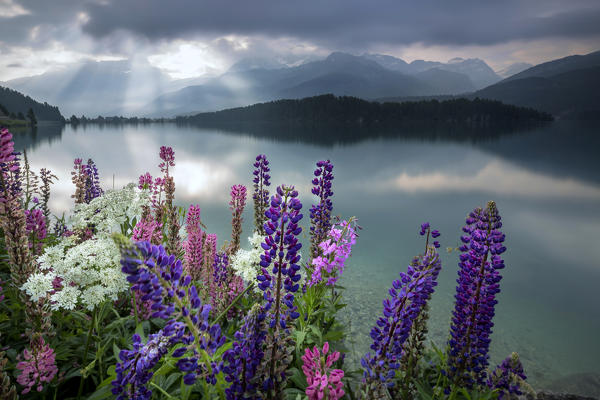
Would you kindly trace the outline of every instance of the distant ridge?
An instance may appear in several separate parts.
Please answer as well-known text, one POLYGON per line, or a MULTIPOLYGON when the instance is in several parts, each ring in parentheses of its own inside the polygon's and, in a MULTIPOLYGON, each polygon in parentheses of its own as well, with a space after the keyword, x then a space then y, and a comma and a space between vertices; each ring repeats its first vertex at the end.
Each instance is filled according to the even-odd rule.
POLYGON ((203 124, 254 123, 283 123, 316 125, 381 126, 390 126, 407 121, 435 121, 447 123, 481 123, 539 121, 547 121, 553 119, 550 115, 531 109, 507 105, 497 101, 457 99, 444 101, 435 100, 399 103, 382 103, 366 101, 358 98, 345 96, 338 97, 330 94, 299 99, 280 100, 224 110, 215 112, 201 113, 191 116, 175 118, 179 122, 203 124))
POLYGON ((26 115, 29 109, 32 109, 38 121, 51 121, 64 122, 64 118, 59 111, 58 107, 49 105, 48 103, 41 103, 24 94, 14 90, 0 86, 0 103, 8 112, 16 114, 21 113, 26 115))

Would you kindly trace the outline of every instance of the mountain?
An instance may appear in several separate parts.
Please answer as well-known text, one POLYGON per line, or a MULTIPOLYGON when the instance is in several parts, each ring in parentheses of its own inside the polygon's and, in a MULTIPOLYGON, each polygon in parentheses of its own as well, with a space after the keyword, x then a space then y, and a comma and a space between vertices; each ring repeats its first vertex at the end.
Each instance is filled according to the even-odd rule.
POLYGON ((509 80, 489 87, 475 93, 474 96, 482 98, 498 100, 506 103, 529 107, 565 118, 580 118, 585 115, 593 116, 597 119, 600 112, 600 91, 596 88, 600 88, 600 67, 592 67, 562 73, 548 77, 531 77, 509 80))
POLYGON ((142 109, 154 116, 183 114, 201 111, 214 111, 219 109, 236 107, 269 100, 284 98, 300 98, 328 93, 366 98, 372 98, 388 96, 408 96, 422 94, 436 94, 445 89, 436 87, 421 79, 384 68, 376 62, 365 58, 344 53, 334 52, 323 60, 308 62, 298 66, 275 69, 255 68, 247 69, 233 68, 222 75, 203 84, 184 88, 180 90, 160 96, 151 103, 142 109))
POLYGON ((14 90, 0 86, 0 105, 10 113, 18 114, 20 111, 23 115, 27 115, 28 109, 32 109, 38 121, 59 121, 63 123, 64 119, 57 106, 52 106, 46 103, 41 103, 32 99, 32 98, 14 90))
POLYGON ((455 72, 436 67, 431 69, 426 70, 413 75, 419 79, 437 88, 437 95, 456 94, 460 94, 475 91, 476 88, 469 77, 463 73, 455 72))
MULTIPOLYGON (((496 74, 484 61, 476 58, 472 59, 454 58, 445 63, 434 61, 417 60, 407 63, 401 59, 392 56, 379 54, 363 54, 362 57, 376 62, 388 69, 407 74, 413 75, 434 69, 448 71, 466 75, 470 79, 474 89, 480 89, 501 80, 501 77, 496 74)), ((451 94, 457 94, 461 92, 454 92, 451 94)), ((445 94, 450 94, 446 91, 445 94)))
POLYGON ((129 61, 105 61, 99 62, 89 61, 83 63, 31 77, 21 78, 6 82, 7 86, 53 104, 58 104, 68 117, 72 114, 89 116, 122 114, 127 115, 136 110, 147 102, 149 98, 153 98, 165 92, 169 87, 170 79, 162 71, 147 64, 133 63, 129 61))
POLYGON ((501 69, 502 70, 497 71, 497 76, 498 75, 503 78, 507 78, 511 76, 521 72, 532 67, 533 67, 533 65, 528 63, 520 62, 516 63, 514 63, 505 68, 501 69))
POLYGON ((600 50, 586 55, 575 55, 562 58, 539 64, 507 78, 502 82, 532 77, 550 77, 562 73, 585 68, 600 66, 600 50))
POLYGON ((530 68, 495 84, 474 93, 473 96, 496 100, 516 105, 530 107, 547 112, 562 118, 590 118, 597 119, 600 114, 600 62, 600 52, 595 52, 582 56, 571 56, 541 64, 530 68))

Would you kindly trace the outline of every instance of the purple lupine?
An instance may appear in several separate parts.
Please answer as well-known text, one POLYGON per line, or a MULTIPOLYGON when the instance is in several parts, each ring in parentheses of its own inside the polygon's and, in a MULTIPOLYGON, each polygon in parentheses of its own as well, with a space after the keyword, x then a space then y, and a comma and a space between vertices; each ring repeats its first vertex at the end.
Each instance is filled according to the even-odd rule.
POLYGON ((270 186, 270 174, 269 161, 267 160, 265 155, 261 154, 256 156, 256 160, 253 165, 255 169, 253 173, 254 192, 253 196, 254 204, 254 209, 255 229, 260 235, 264 236, 265 234, 263 224, 266 222, 264 214, 269 205, 269 193, 268 186, 270 186))
POLYGON ((187 273, 191 275, 193 280, 200 280, 203 261, 203 242, 205 239, 205 234, 203 230, 200 215, 200 207, 197 205, 190 205, 186 218, 186 227, 187 237, 183 243, 184 255, 184 266, 187 273))
POLYGON ((98 170, 96 165, 91 158, 89 158, 87 164, 83 166, 83 171, 85 175, 85 188, 84 201, 89 204, 93 199, 99 197, 104 193, 100 186, 100 182, 98 170))
POLYGON ((223 369, 226 381, 232 384, 225 391, 228 400, 253 400, 259 397, 257 391, 261 386, 260 377, 256 375, 258 369, 264 356, 263 345, 267 334, 264 322, 266 317, 265 311, 259 304, 255 304, 248 315, 244 319, 242 327, 235 333, 232 348, 226 351, 223 356, 225 362, 223 369))
POLYGON ((233 185, 231 188, 231 200, 229 204, 232 215, 232 230, 231 243, 228 249, 229 255, 234 255, 239 250, 240 244, 240 238, 242 231, 242 221, 243 223, 242 215, 245 206, 247 189, 244 185, 233 185))
POLYGON ((317 168, 314 172, 315 177, 312 181, 313 187, 311 191, 313 194, 319 197, 319 203, 312 206, 310 210, 310 217, 311 221, 310 232, 311 242, 310 255, 311 259, 316 258, 321 252, 318 245, 325 240, 331 227, 331 217, 333 204, 330 198, 333 194, 332 187, 332 181, 334 178, 332 173, 333 165, 330 160, 324 161, 317 161, 317 168))
POLYGON ((293 186, 282 185, 277 188, 277 194, 272 196, 270 207, 265 213, 269 219, 264 225, 266 235, 265 240, 261 245, 265 252, 261 256, 260 264, 262 273, 257 276, 259 282, 258 287, 265 292, 264 298, 273 306, 267 317, 271 328, 278 326, 285 329, 288 322, 298 317, 298 313, 293 305, 294 294, 299 288, 298 280, 302 277, 297 273, 300 269, 298 263, 300 259, 298 252, 302 246, 297 237, 303 229, 297 224, 303 216, 300 212, 302 206, 301 202, 297 199, 298 193, 293 186), (268 267, 273 264, 272 272, 273 276, 269 273, 268 267))
POLYGON ((159 362, 162 357, 168 353, 169 349, 174 343, 172 342, 173 338, 165 336, 161 330, 158 333, 150 335, 146 343, 142 343, 141 337, 135 333, 132 338, 133 344, 133 350, 128 350, 124 349, 119 352, 119 358, 121 362, 117 363, 115 371, 116 377, 112 384, 113 386, 112 393, 117 395, 117 400, 136 399, 142 400, 151 398, 153 392, 146 387, 153 375, 153 367, 159 362))
POLYGON ((488 378, 487 385, 492 389, 498 389, 499 395, 498 399, 511 398, 513 394, 517 396, 523 394, 521 390, 521 385, 527 378, 524 372, 522 364, 517 353, 513 352, 510 356, 503 360, 501 364, 497 366, 488 378))
POLYGON ((503 244, 505 236, 500 230, 502 224, 495 202, 489 201, 485 210, 478 207, 468 216, 463 230, 466 234, 461 237, 462 242, 456 293, 455 297, 456 301, 450 331, 448 362, 448 376, 456 385, 470 387, 474 384, 484 384, 489 357, 488 353, 493 323, 494 308, 497 301, 495 297, 500 291, 499 282, 501 278, 499 270, 504 268, 504 262, 500 256, 506 249, 503 244))
MULTIPOLYGON (((210 325, 208 318, 212 307, 207 304, 202 304, 196 286, 191 284, 191 276, 183 274, 182 262, 172 255, 168 255, 162 246, 153 245, 146 241, 135 243, 134 248, 124 237, 120 241, 122 256, 121 263, 123 272, 128 275, 127 280, 133 284, 131 289, 141 292, 141 301, 151 301, 152 317, 168 320, 162 331, 162 335, 169 338, 170 345, 179 343, 185 345, 173 351, 173 357, 178 358, 186 354, 190 356, 178 359, 177 366, 185 374, 183 380, 188 385, 194 384, 198 378, 203 378, 207 383, 216 384, 216 376, 222 368, 222 361, 213 360, 212 356, 224 343, 225 339, 218 324, 210 325)), ((116 367, 123 371, 113 383, 113 393, 117 395, 127 392, 129 384, 139 391, 144 382, 130 380, 139 373, 134 363, 126 364, 129 359, 121 357, 122 363, 116 367), (135 373, 131 368, 136 368, 135 373)), ((145 367, 149 370, 153 367, 143 362, 140 367, 145 367)))
POLYGON ((174 150, 170 147, 165 146, 161 146, 160 149, 159 156, 162 161, 159 165, 159 167, 163 173, 167 176, 169 176, 169 167, 175 166, 174 150))
POLYGON ((268 393, 269 398, 277 397, 282 395, 281 391, 284 386, 285 371, 290 358, 286 353, 288 348, 288 324, 300 316, 294 303, 294 294, 299 288, 298 282, 301 278, 299 271, 300 251, 301 245, 297 238, 302 229, 298 224, 302 217, 300 212, 302 205, 297 197, 298 193, 293 186, 282 185, 277 188, 277 193, 271 197, 270 208, 264 213, 268 219, 264 226, 266 235, 265 240, 261 245, 265 252, 261 256, 260 264, 262 273, 257 276, 258 286, 264 293, 266 317, 266 322, 270 329, 266 340, 269 350, 265 357, 264 363, 263 390, 268 393))
POLYGON ((363 392, 367 398, 379 398, 387 389, 395 385, 394 379, 402 361, 406 354, 405 344, 411 333, 412 326, 423 310, 432 294, 437 283, 437 277, 441 268, 439 256, 434 247, 429 247, 424 255, 417 258, 418 263, 413 262, 409 265, 406 273, 400 272, 401 279, 394 281, 389 291, 390 298, 383 301, 383 317, 379 318, 376 325, 371 330, 370 335, 373 340, 371 347, 373 354, 367 353, 361 361, 364 372, 363 392))

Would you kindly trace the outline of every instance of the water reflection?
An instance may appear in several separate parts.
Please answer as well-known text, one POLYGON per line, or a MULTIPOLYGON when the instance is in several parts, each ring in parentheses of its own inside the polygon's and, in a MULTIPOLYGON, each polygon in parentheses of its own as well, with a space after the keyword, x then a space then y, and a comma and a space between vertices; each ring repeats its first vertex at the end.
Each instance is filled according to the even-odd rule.
MULTIPOLYGON (((600 187, 597 174, 599 168, 597 127, 560 122, 523 132, 515 132, 484 141, 438 139, 430 141, 417 131, 409 137, 380 137, 355 143, 333 144, 320 141, 275 141, 270 138, 170 124, 142 126, 65 127, 62 131, 39 129, 35 135, 18 137, 17 143, 28 148, 33 168, 49 167, 60 177, 51 197, 52 212, 60 213, 70 208, 73 189, 70 178, 73 157, 93 158, 99 167, 103 188, 120 187, 145 172, 158 175, 158 150, 161 145, 171 145, 176 153, 175 181, 177 186, 177 201, 181 204, 201 204, 204 223, 222 239, 230 234, 228 204, 229 186, 239 183, 251 185, 251 162, 256 154, 265 152, 271 161, 273 184, 295 183, 306 209, 313 200, 310 194, 310 177, 316 160, 328 158, 335 163, 334 212, 345 217, 356 215, 364 228, 343 281, 351 301, 346 317, 355 333, 357 355, 366 351, 369 329, 391 282, 423 244, 417 234, 419 224, 427 219, 442 231, 442 246, 456 247, 467 211, 494 198, 504 218, 508 250, 491 351, 493 363, 497 363, 513 350, 520 353, 534 385, 546 386, 565 374, 599 372, 600 346, 596 340, 600 328, 600 308, 596 293, 600 277, 600 248, 597 236, 600 231, 600 187)), ((431 338, 443 345, 448 330, 456 277, 457 253, 442 255, 444 266, 432 305, 431 338)), ((250 233, 252 217, 250 209, 245 215, 245 233, 250 233)))

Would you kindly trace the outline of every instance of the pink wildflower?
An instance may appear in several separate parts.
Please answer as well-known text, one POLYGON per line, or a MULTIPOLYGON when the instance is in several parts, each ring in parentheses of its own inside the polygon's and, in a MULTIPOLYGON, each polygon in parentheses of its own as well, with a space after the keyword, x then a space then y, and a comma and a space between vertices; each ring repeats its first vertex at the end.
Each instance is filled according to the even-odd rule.
POLYGON ((48 383, 53 380, 58 371, 55 360, 54 350, 45 343, 42 337, 39 335, 32 339, 30 344, 31 350, 25 349, 22 356, 17 357, 20 361, 15 368, 21 370, 21 374, 17 378, 17 382, 26 388, 22 389, 22 394, 26 394, 30 392, 33 387, 37 385, 36 390, 40 393, 43 389, 44 383, 48 383))
POLYGON ((340 356, 340 352, 332 352, 329 356, 325 357, 329 351, 329 343, 325 342, 322 349, 323 355, 322 358, 319 349, 315 346, 312 351, 308 348, 305 349, 305 355, 301 357, 303 361, 302 369, 307 379, 308 386, 305 392, 310 400, 339 400, 345 393, 343 389, 343 383, 341 380, 344 376, 344 371, 339 369, 331 369, 333 363, 337 361, 340 356))

